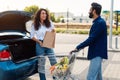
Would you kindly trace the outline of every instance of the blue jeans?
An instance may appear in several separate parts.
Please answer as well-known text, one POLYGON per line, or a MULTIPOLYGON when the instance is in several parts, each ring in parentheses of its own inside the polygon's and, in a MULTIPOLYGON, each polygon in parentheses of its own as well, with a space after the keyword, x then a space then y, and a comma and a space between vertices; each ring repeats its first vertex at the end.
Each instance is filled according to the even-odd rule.
POLYGON ((102 58, 100 57, 97 57, 93 58, 91 61, 90 59, 90 64, 87 77, 87 80, 102 80, 102 68, 101 70, 102 62, 102 58))
POLYGON ((57 63, 56 58, 54 54, 54 53, 53 49, 49 48, 41 47, 40 44, 36 43, 36 55, 39 56, 38 61, 38 70, 40 78, 40 80, 46 80, 45 73, 45 60, 46 60, 44 56, 46 56, 47 55, 49 59, 51 65, 53 65, 57 63))

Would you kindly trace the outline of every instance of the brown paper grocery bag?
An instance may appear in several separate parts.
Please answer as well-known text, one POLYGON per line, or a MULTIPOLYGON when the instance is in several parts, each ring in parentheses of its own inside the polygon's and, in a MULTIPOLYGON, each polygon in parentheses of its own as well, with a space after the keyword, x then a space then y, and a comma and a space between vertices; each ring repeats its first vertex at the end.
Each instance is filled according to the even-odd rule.
POLYGON ((56 34, 55 31, 50 31, 52 32, 47 31, 44 38, 43 43, 43 47, 50 48, 54 48, 55 46, 55 38, 56 34))

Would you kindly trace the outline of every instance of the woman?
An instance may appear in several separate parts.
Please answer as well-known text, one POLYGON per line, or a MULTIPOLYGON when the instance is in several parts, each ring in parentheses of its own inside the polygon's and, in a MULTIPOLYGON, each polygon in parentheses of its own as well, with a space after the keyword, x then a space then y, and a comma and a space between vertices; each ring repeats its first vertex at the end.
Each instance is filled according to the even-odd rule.
MULTIPOLYGON (((45 9, 41 9, 38 11, 37 12, 34 18, 34 24, 32 25, 31 32, 31 37, 35 42, 36 40, 36 55, 38 56, 42 56, 44 57, 39 57, 38 60, 38 70, 40 78, 40 80, 46 80, 45 73, 44 74, 45 66, 45 60, 44 56, 47 55, 54 55, 54 54, 54 52, 52 48, 46 48, 42 46, 42 45, 46 31, 50 31, 54 30, 54 26, 50 20, 49 19, 49 15, 47 10, 45 9)), ((52 57, 51 59, 49 56, 49 58, 51 65, 54 65, 56 63, 56 59, 55 56, 52 57)))

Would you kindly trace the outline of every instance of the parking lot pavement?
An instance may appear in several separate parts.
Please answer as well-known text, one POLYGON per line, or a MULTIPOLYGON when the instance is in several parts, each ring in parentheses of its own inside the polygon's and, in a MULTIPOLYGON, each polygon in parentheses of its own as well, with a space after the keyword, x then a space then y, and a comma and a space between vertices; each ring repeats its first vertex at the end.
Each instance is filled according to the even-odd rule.
MULTIPOLYGON (((102 68, 103 76, 103 80, 120 80, 120 51, 118 50, 119 51, 114 50, 110 50, 109 52, 108 50, 108 60, 103 60, 103 70, 102 68)), ((65 55, 68 55, 71 49, 72 51, 79 42, 78 38, 79 38, 81 42, 82 41, 88 36, 83 36, 83 34, 81 38, 79 35, 71 35, 65 34, 67 35, 62 35, 58 34, 57 36, 56 47, 54 50, 55 50, 55 54, 58 56, 62 56, 61 57, 65 55)), ((80 51, 80 52, 74 66, 72 74, 76 75, 74 76, 80 79, 78 80, 86 80, 87 73, 89 65, 89 61, 87 59, 86 61, 87 51, 89 49, 85 48, 84 50, 80 51), (84 54, 84 55, 82 54, 83 52, 84 54)), ((39 78, 38 74, 36 74, 32 76, 28 79, 31 80, 39 80, 39 78)), ((51 79, 46 79, 49 80, 53 80, 51 79)))
POLYGON ((107 61, 106 60, 107 63, 103 66, 105 66, 104 69, 105 67, 103 75, 104 76, 106 80, 120 80, 120 52, 111 52, 113 53, 108 53, 112 56, 108 56, 111 58, 107 61))
MULTIPOLYGON (((103 60, 103 71, 102 69, 103 75, 103 80, 120 80, 120 53, 118 52, 113 53, 115 52, 109 52, 109 59, 107 60, 103 60)), ((80 58, 76 59, 72 73, 75 77, 79 78, 79 80, 86 80, 87 73, 89 65, 89 61, 84 59, 78 59, 80 58)), ((28 79, 31 80, 39 80, 39 78, 38 74, 36 74, 32 76, 28 79)), ((52 78, 48 78, 50 79, 46 79, 48 80, 52 80, 52 78)))

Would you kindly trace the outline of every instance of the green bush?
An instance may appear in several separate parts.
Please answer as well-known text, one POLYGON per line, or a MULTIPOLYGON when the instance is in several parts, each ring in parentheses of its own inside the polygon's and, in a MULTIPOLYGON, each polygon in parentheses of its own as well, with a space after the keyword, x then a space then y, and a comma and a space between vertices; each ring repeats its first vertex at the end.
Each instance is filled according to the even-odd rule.
POLYGON ((79 31, 78 34, 88 34, 90 32, 88 31, 79 31))
POLYGON ((56 29, 56 33, 65 33, 66 30, 64 29, 56 29))
MULTIPOLYGON (((120 28, 118 28, 117 32, 116 29, 113 29, 112 32, 113 35, 120 35, 120 28)), ((108 29, 107 31, 109 35, 110 31, 110 30, 108 29)))
MULTIPOLYGON (((68 30, 65 28, 56 28, 56 33, 64 33, 77 34, 88 34, 89 32, 89 30, 81 29, 68 29, 68 30)), ((120 35, 120 29, 119 27, 117 32, 116 29, 113 29, 112 34, 115 35, 120 35)), ((110 30, 108 28, 107 32, 108 36, 110 32, 109 33, 110 30)))
POLYGON ((64 29, 61 28, 62 29, 57 28, 59 29, 56 29, 56 33, 64 33, 77 34, 88 34, 89 32, 90 31, 81 30, 73 29, 69 29, 67 30, 63 28, 64 29))

